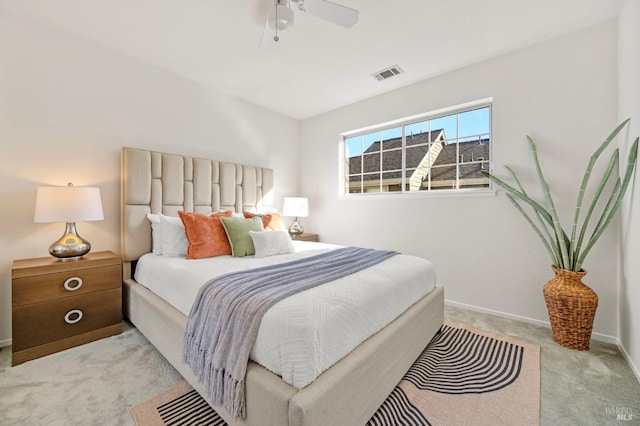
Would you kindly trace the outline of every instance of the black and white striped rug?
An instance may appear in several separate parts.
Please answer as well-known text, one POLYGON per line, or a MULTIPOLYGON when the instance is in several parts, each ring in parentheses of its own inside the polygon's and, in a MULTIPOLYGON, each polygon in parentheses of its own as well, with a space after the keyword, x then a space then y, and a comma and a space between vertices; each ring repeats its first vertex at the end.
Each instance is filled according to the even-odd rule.
MULTIPOLYGON (((445 324, 416 361, 401 381, 369 421, 366 426, 429 425, 539 425, 540 382, 539 346, 484 332, 465 325, 451 325, 445 324)), ((191 425, 203 425, 222 426, 226 424, 218 415, 187 383, 183 382, 173 389, 145 403, 130 409, 137 426, 162 425, 182 426, 191 425)))

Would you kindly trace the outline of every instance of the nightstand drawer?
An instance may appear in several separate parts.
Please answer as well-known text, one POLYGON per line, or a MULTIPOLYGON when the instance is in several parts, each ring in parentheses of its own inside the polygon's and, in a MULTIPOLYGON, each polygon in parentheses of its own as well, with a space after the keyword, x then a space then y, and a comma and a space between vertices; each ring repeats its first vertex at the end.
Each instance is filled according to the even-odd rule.
POLYGON ((13 308, 13 352, 55 341, 120 323, 122 319, 121 310, 121 288, 119 288, 72 297, 67 297, 53 301, 21 306, 13 308))
POLYGON ((120 279, 121 269, 119 265, 82 269, 74 271, 36 275, 13 279, 12 306, 17 307, 24 305, 54 300, 62 298, 72 297, 98 291, 120 287, 120 279))

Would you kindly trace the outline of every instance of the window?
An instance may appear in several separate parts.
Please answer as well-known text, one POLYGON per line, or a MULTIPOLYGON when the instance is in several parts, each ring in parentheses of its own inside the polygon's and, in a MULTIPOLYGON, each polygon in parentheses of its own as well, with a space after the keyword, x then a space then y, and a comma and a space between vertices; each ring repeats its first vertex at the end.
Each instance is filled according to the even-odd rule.
POLYGON ((486 100, 408 118, 358 131, 349 132, 343 135, 341 157, 343 164, 344 194, 360 194, 393 192, 412 193, 423 191, 432 191, 489 188, 491 182, 480 172, 488 171, 491 159, 491 100, 486 100))

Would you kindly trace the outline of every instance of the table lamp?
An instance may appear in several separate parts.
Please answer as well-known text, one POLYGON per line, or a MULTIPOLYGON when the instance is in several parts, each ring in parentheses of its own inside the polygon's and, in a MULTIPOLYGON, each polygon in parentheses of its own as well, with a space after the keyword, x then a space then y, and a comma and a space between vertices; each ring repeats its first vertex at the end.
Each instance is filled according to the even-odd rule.
POLYGON ((77 234, 75 221, 96 221, 104 219, 99 187, 77 187, 70 183, 64 187, 38 187, 35 206, 34 222, 43 223, 66 222, 66 228, 62 237, 49 247, 49 254, 62 260, 77 260, 90 251, 92 245, 77 234))
POLYGON ((298 217, 308 217, 308 199, 303 197, 285 197, 284 201, 283 210, 283 216, 294 217, 294 221, 289 229, 289 233, 292 235, 298 235, 303 233, 304 231, 302 227, 298 222, 298 217))

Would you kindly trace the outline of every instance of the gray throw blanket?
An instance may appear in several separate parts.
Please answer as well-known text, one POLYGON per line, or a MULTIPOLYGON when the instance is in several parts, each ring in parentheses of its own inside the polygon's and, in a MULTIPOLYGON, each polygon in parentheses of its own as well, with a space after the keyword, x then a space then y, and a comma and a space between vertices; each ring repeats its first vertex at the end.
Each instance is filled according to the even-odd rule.
POLYGON ((227 274, 212 279, 201 288, 191 309, 184 338, 183 361, 189 365, 200 381, 204 383, 214 405, 222 406, 236 418, 245 418, 245 376, 250 353, 254 344, 262 318, 269 308, 282 299, 307 289, 338 279, 374 265, 398 253, 353 247, 347 247, 295 261, 227 274))

